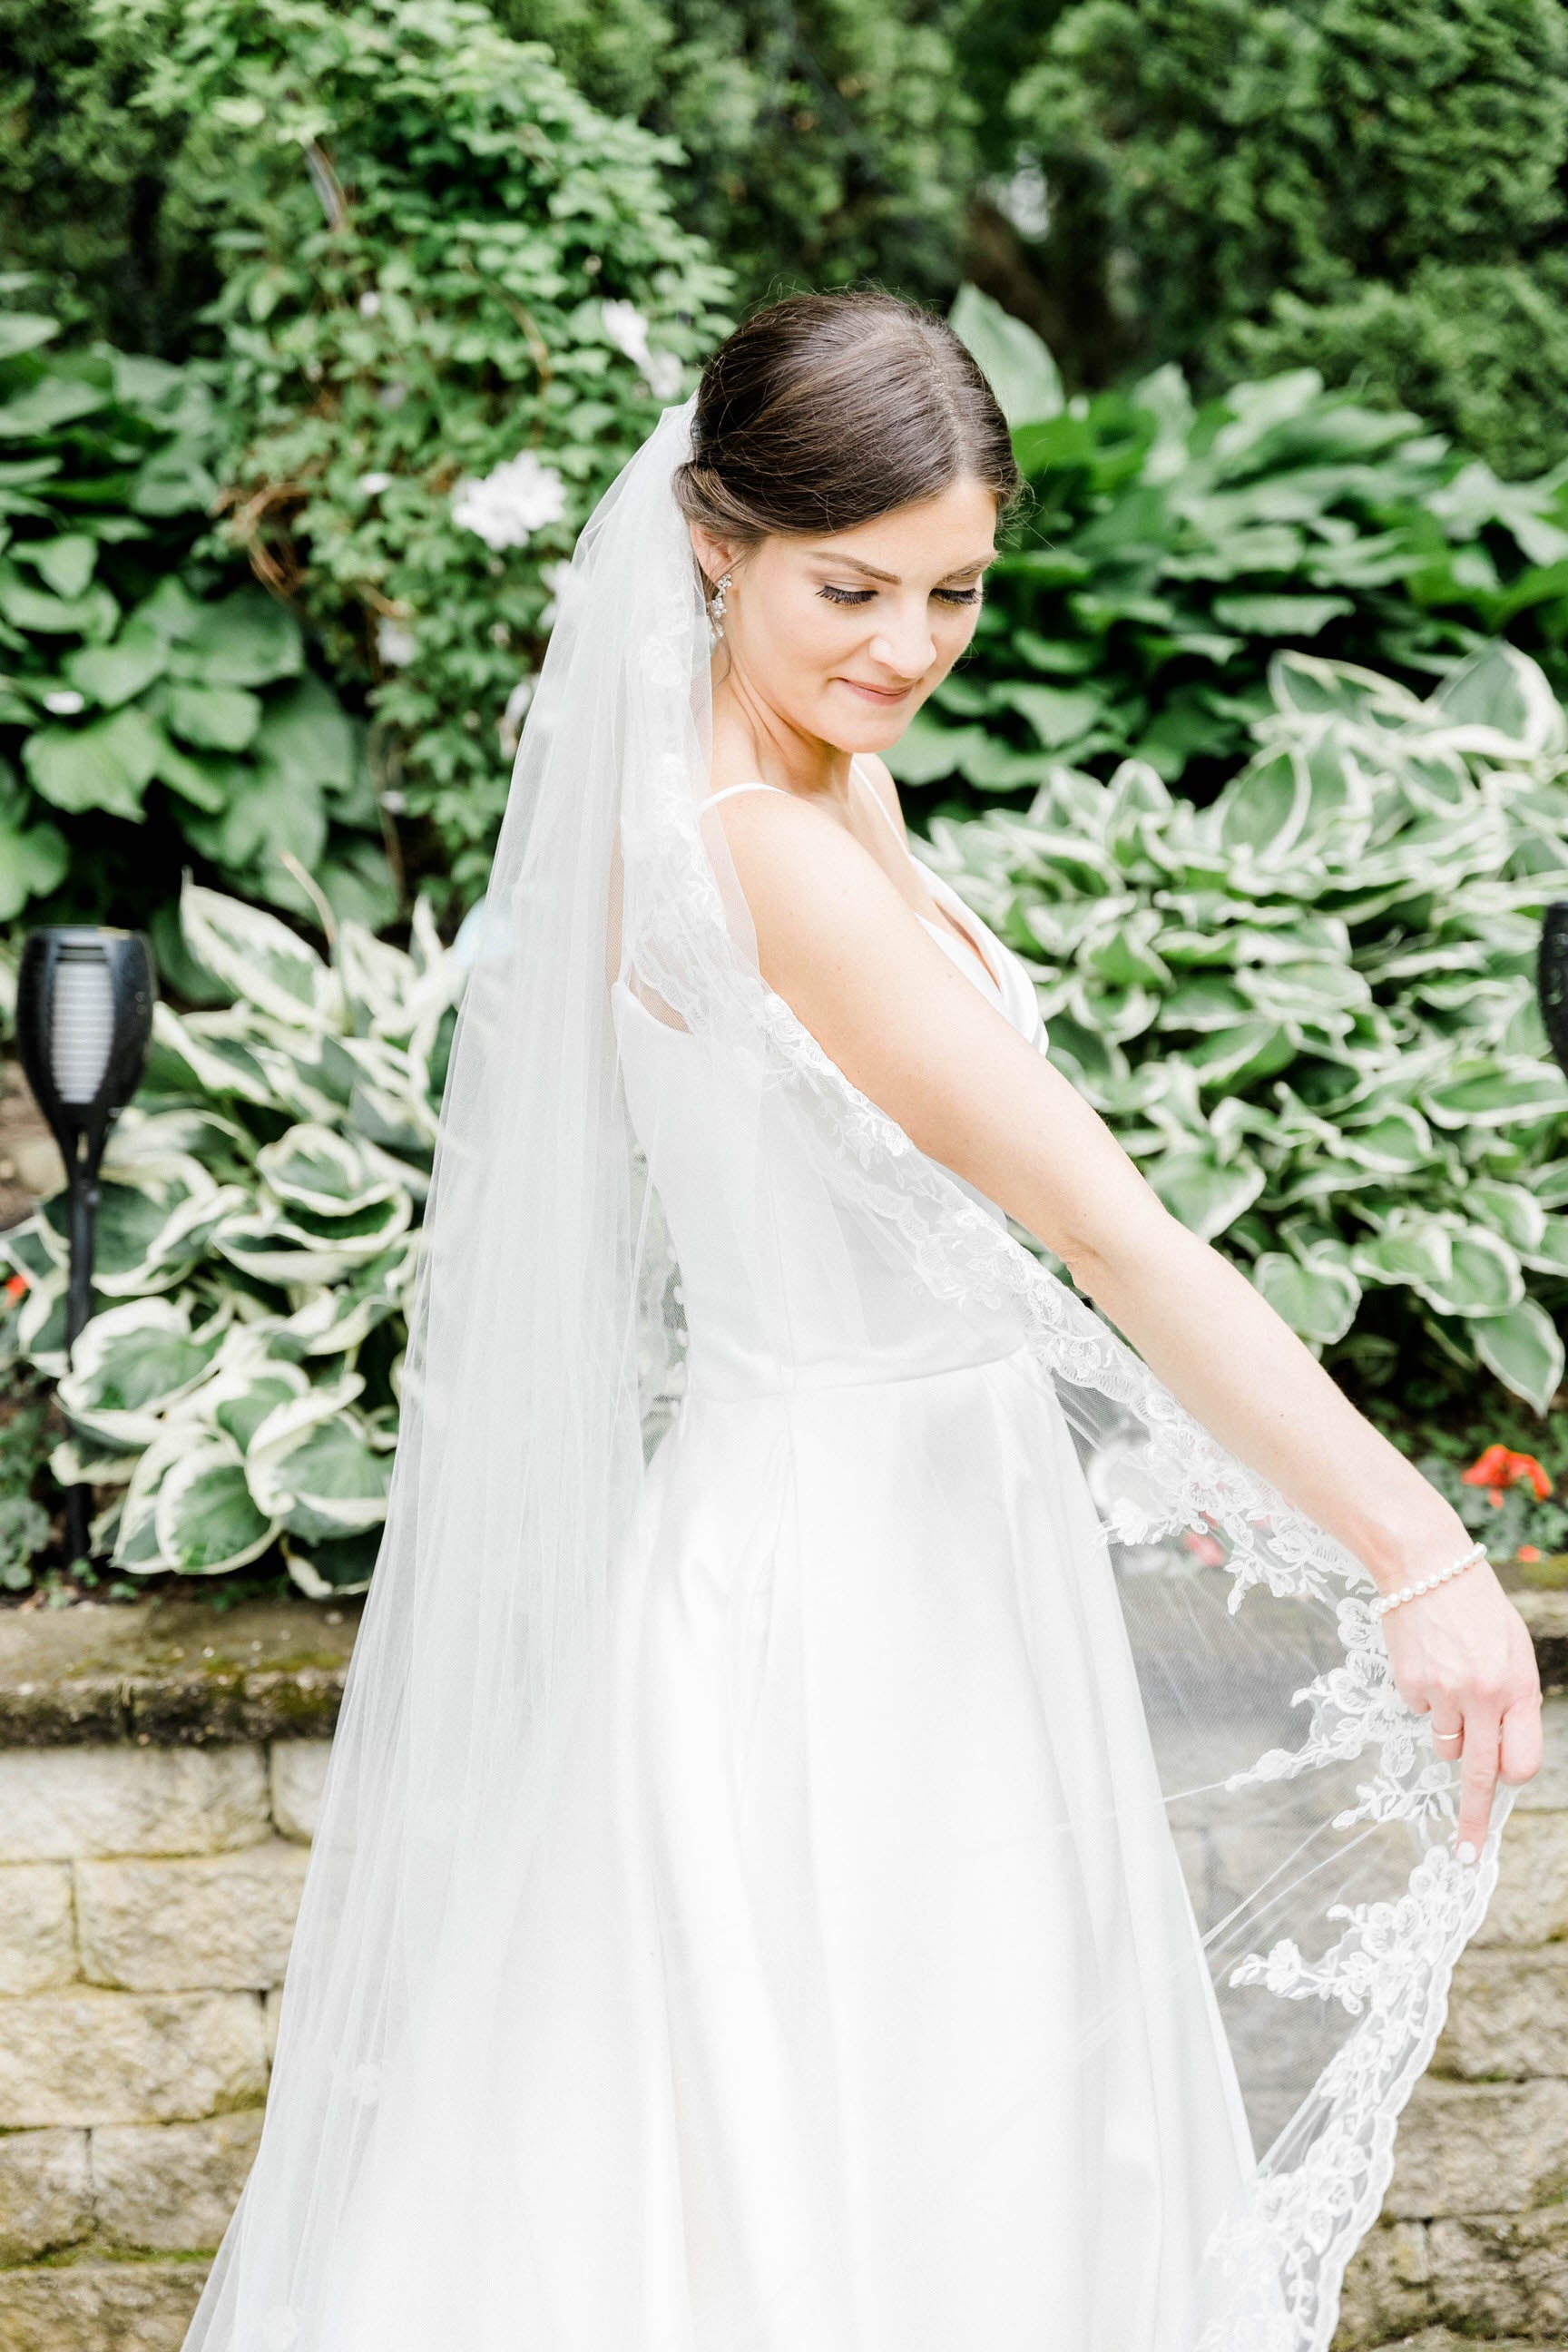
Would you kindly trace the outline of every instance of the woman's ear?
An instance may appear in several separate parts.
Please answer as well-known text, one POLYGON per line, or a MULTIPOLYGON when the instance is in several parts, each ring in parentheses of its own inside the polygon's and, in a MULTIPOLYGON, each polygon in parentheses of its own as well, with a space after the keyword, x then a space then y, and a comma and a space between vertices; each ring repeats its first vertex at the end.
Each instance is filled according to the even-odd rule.
POLYGON ((689 528, 694 553, 700 567, 711 585, 731 569, 738 551, 732 542, 714 534, 702 524, 690 521, 689 528))

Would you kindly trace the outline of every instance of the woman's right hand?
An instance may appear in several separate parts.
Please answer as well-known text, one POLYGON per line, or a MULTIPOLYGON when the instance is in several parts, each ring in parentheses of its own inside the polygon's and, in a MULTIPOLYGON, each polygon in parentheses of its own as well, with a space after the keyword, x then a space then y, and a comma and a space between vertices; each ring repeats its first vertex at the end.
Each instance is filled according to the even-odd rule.
POLYGON ((1519 1784, 1532 1777, 1542 1764, 1542 1696, 1533 1643, 1528 1628, 1489 1563, 1481 1559, 1458 1578, 1384 1614, 1382 1628, 1396 1685, 1411 1708, 1432 1716, 1436 1755, 1461 1763, 1461 1803, 1455 1840, 1462 1860, 1476 1860, 1487 1832, 1497 1780, 1519 1784))

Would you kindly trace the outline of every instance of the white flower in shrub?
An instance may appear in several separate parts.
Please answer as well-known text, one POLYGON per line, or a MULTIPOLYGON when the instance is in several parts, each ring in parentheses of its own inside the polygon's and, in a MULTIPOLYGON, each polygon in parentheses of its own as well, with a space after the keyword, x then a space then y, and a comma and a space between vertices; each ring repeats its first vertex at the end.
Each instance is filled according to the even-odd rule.
POLYGON ((384 667, 389 668, 406 667, 413 659, 416 650, 416 640, 413 630, 400 621, 384 616, 378 622, 376 637, 377 654, 384 667))
POLYGON ((493 551, 524 545, 535 531, 563 518, 566 509, 566 491, 561 474, 529 449, 500 464, 484 478, 462 478, 450 494, 453 524, 478 534, 493 551))
POLYGON ((681 362, 674 353, 650 349, 647 322, 635 303, 623 299, 604 301, 601 307, 604 329, 609 341, 638 368, 655 398, 667 403, 678 398, 682 378, 681 362))
POLYGON ((547 601, 540 614, 540 626, 546 630, 552 627, 559 615, 561 607, 569 592, 568 586, 571 572, 570 559, 563 559, 542 566, 540 572, 541 582, 550 592, 547 601))

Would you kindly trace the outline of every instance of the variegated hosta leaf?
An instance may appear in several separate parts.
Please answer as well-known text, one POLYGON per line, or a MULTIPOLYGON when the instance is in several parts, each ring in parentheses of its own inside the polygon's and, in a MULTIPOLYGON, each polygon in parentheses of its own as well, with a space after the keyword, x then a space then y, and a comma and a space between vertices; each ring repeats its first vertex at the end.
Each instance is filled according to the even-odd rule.
POLYGON ((1144 1173, 1167 1209, 1202 1239, 1210 1239, 1231 1225, 1263 1191, 1266 1172, 1256 1161, 1246 1160, 1223 1165, 1204 1152, 1173 1153, 1152 1163, 1144 1173))
MULTIPOLYGON (((97 1224, 94 1283, 99 1293, 114 1299, 174 1287, 204 1254, 216 1227, 243 1203, 245 1194, 237 1187, 220 1187, 196 1160, 174 1154, 165 1160, 131 1162, 101 1182, 97 1224)), ((62 1265, 68 1255, 68 1212, 66 1195, 60 1192, 45 1204, 42 1213, 51 1246, 62 1265)))
POLYGON ((1545 1412, 1563 1379, 1564 1348, 1562 1334, 1538 1301, 1524 1297, 1506 1314, 1476 1319, 1470 1327, 1479 1356, 1504 1385, 1531 1402, 1539 1412, 1545 1412))
POLYGON ((36 1213, 0 1234, 0 1258, 26 1277, 30 1285, 52 1281, 63 1269, 64 1258, 56 1236, 40 1213, 36 1213))
POLYGON ((406 1194, 380 1201, 343 1217, 316 1218, 302 1209, 286 1213, 277 1206, 227 1219, 214 1234, 214 1245, 235 1267, 261 1282, 307 1288, 340 1280, 382 1254, 410 1223, 411 1202, 406 1194))
POLYGON ((335 1024, 341 1014, 342 989, 331 969, 312 949, 280 920, 253 906, 187 883, 181 897, 181 926, 190 953, 237 998, 257 1006, 285 1025, 309 1029, 335 1024))
POLYGON ((1511 1309, 1525 1295, 1520 1258, 1501 1236, 1482 1226, 1466 1223, 1456 1218, 1449 1222, 1449 1264, 1446 1274, 1421 1285, 1425 1296, 1441 1311, 1467 1318, 1490 1317, 1511 1309))
POLYGON ((1446 1128, 1515 1126, 1525 1123, 1560 1120, 1568 1116, 1568 1082, 1552 1063, 1521 1063, 1508 1066, 1488 1057, 1465 1063, 1448 1081, 1424 1088, 1419 1100, 1435 1123, 1446 1128))
POLYGON ((1260 1256, 1251 1269, 1253 1282, 1272 1307, 1303 1339, 1318 1346, 1336 1341, 1352 1328, 1361 1297, 1361 1287, 1351 1269, 1333 1255, 1322 1255, 1305 1263, 1283 1252, 1268 1252, 1260 1256))
POLYGON ((328 1219, 350 1216, 395 1198, 400 1189, 395 1178, 374 1171, 353 1141, 322 1124, 300 1124, 290 1129, 277 1141, 259 1150, 256 1166, 274 1197, 290 1210, 299 1207, 328 1219))
POLYGON ((342 987, 349 1033, 356 1037, 405 1035, 405 1008, 414 968, 407 957, 357 922, 340 923, 332 945, 332 962, 342 987))
POLYGON ((260 1510, 254 1498, 239 1448, 226 1436, 217 1435, 184 1449, 165 1473, 158 1490, 153 1518, 159 1558, 171 1568, 188 1574, 220 1574, 247 1563, 267 1549, 279 1533, 279 1522, 260 1510))
POLYGON ((59 1381, 58 1400, 76 1432, 110 1449, 146 1446, 159 1436, 166 1410, 201 1386, 214 1362, 227 1327, 228 1310, 224 1307, 193 1327, 192 1301, 153 1296, 137 1298, 96 1315, 87 1325, 76 1343, 70 1371, 59 1381))
POLYGON ((154 1006, 149 1081, 162 1091, 196 1098, 234 1099, 270 1109, 289 1108, 275 1096, 271 1079, 247 1034, 248 1023, 231 1013, 180 1015, 161 1000, 154 1006))
POLYGON ((379 1524, 384 1517, 391 1466, 389 1455, 374 1445, 359 1415, 340 1409, 305 1418, 302 1399, 298 1408, 282 1408, 252 1443, 246 1468, 258 1507, 275 1517, 293 1534, 305 1539, 327 1538, 360 1532, 379 1524))
POLYGON ((124 1110, 110 1129, 102 1164, 107 1173, 148 1162, 195 1160, 209 1170, 214 1162, 246 1166, 254 1160, 254 1141, 237 1121, 214 1110, 192 1106, 144 1111, 133 1104, 124 1110))
POLYGON ((363 1592, 369 1587, 383 1534, 379 1525, 363 1532, 336 1538, 302 1544, 285 1535, 283 1549, 290 1578, 308 1598, 323 1601, 363 1592))
POLYGON ((373 1329, 402 1307, 411 1284, 417 1253, 417 1234, 403 1235, 392 1249, 341 1282, 307 1292, 289 1321, 288 1329, 306 1357, 344 1353, 357 1349, 373 1329))

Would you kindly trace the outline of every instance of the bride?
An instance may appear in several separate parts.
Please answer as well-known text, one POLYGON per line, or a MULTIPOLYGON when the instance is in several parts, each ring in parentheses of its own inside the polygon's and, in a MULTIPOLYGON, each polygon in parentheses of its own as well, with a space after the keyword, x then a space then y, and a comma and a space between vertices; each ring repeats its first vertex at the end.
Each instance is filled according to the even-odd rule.
POLYGON ((1324 2352, 1347 2259, 1382 2201, 1399 2110, 1433 2050, 1455 1958, 1485 1912, 1511 1792, 1540 1763, 1539 1686, 1526 1630, 1453 1509, 1362 1416, 1234 1265, 1173 1220, 1101 1120, 1050 1062, 1028 969, 910 851, 884 751, 967 647, 1016 477, 1003 421, 977 366, 944 325, 889 296, 844 294, 777 302, 734 335, 620 476, 581 537, 526 730, 447 1086, 387 1530, 353 1659, 279 2014, 274 2077, 257 2159, 187 2336, 187 2352, 1324 2352), (1009 1215, 1071 1272, 1065 1284, 1009 1228, 1009 1215))

